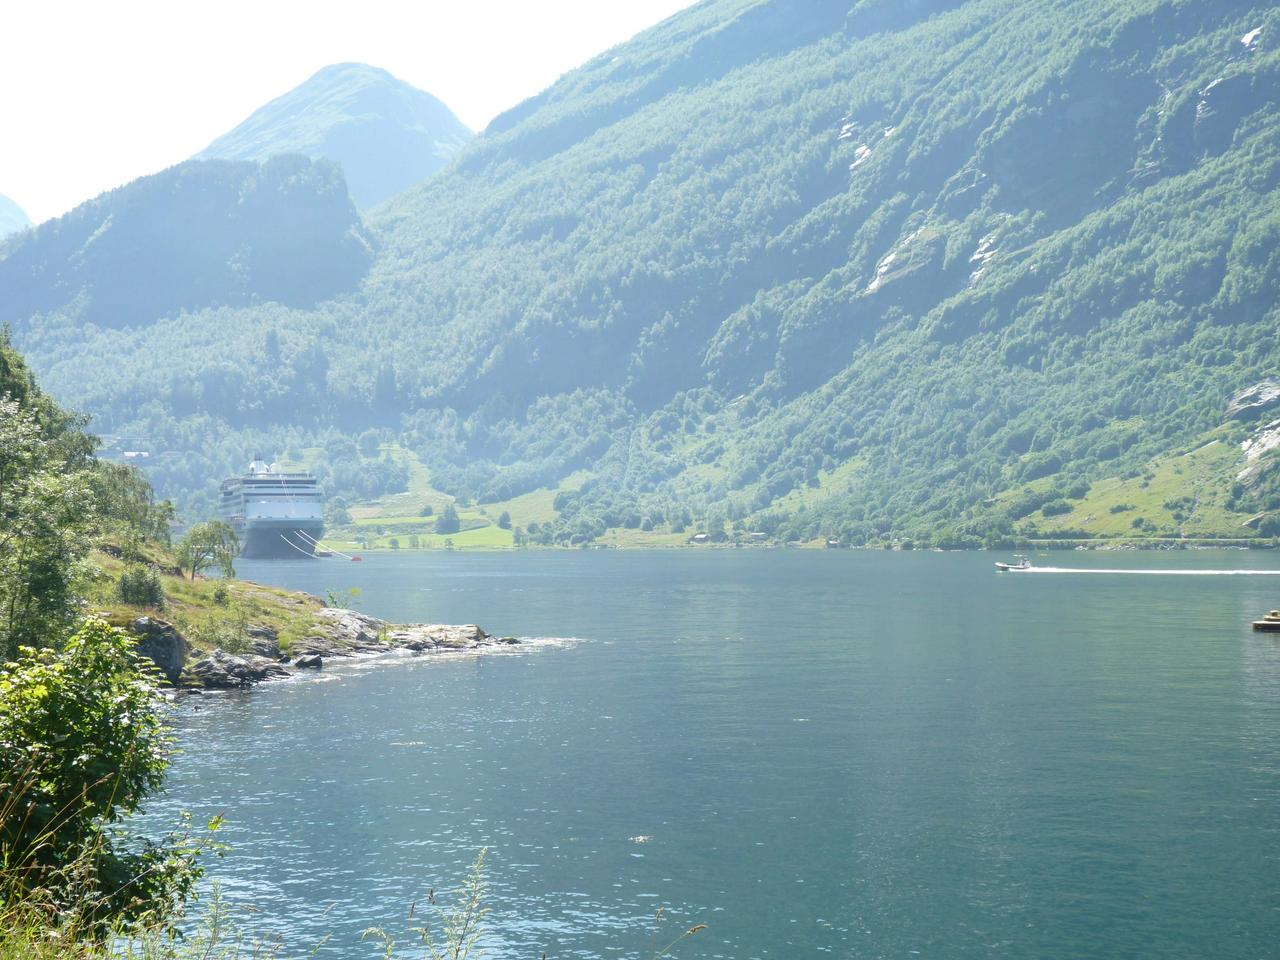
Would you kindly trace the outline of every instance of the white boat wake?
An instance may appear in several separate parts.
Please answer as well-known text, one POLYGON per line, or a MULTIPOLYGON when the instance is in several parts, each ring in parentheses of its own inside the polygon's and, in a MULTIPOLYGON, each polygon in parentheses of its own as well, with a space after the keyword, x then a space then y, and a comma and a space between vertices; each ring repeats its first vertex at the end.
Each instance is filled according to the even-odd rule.
POLYGON ((1162 576, 1280 576, 1280 569, 1209 569, 1203 570, 1104 568, 1070 568, 1033 566, 1027 569, 1015 572, 1026 574, 1112 574, 1162 576))

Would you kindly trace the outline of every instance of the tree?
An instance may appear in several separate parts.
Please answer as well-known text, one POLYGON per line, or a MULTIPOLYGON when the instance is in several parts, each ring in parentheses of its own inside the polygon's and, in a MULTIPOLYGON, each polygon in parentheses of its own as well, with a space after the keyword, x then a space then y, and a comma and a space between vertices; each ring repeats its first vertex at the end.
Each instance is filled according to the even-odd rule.
POLYGON ((57 448, 33 412, 0 395, 0 658, 14 658, 20 646, 43 646, 70 626, 75 614, 74 584, 80 561, 87 555, 94 510, 85 468, 56 454, 57 448))
POLYGON ((511 529, 512 525, 512 521, 509 512, 504 510, 500 515, 497 522, 498 527, 505 530, 511 529))
POLYGON ((191 528, 179 543, 176 550, 181 567, 189 571, 192 579, 203 570, 213 566, 220 566, 227 577, 235 577, 233 562, 240 549, 239 539, 234 530, 224 521, 210 521, 191 528))
POLYGON ((144 799, 162 786, 171 746, 154 680, 138 666, 132 638, 102 621, 90 619, 67 642, 63 651, 26 649, 20 659, 0 667, 0 860, 7 868, 3 878, 18 889, 0 890, 0 900, 25 897, 39 890, 61 913, 92 921, 110 918, 133 919, 146 912, 169 914, 189 892, 198 875, 195 850, 184 836, 159 845, 147 843, 137 852, 120 848, 109 827, 139 809, 144 799))
POLYGON ((451 502, 444 507, 436 521, 436 532, 442 534, 450 534, 460 532, 460 519, 454 506, 451 502))
POLYGON ((169 545, 169 525, 175 515, 172 503, 166 500, 157 502, 151 485, 137 469, 131 466, 101 461, 91 475, 90 482, 102 525, 109 530, 129 537, 169 545))
POLYGON ((99 441, 84 431, 85 419, 66 413, 41 391, 21 357, 10 346, 6 334, 0 329, 0 659, 16 658, 20 647, 48 646, 68 635, 79 614, 76 591, 90 547, 108 533, 122 539, 127 556, 136 558, 141 541, 167 542, 172 507, 166 502, 157 503, 149 482, 133 468, 97 461, 93 455, 99 441))
POLYGON ((326 523, 332 526, 343 526, 351 523, 351 518, 344 497, 334 497, 329 500, 325 507, 326 523))
POLYGON ((376 430, 368 429, 361 434, 358 441, 358 449, 361 455, 368 458, 376 457, 379 451, 380 441, 379 435, 376 430))

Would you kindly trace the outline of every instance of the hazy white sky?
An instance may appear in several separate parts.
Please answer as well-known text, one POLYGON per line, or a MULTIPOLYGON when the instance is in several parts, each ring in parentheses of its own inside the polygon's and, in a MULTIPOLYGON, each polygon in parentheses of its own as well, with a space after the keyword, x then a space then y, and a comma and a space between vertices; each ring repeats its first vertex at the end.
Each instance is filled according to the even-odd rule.
POLYGON ((545 88, 564 72, 690 4, 691 0, 357 0, 74 0, 0 0, 0 192, 18 202, 36 222, 58 215, 105 190, 186 159, 269 100, 287 91, 327 64, 352 60, 378 66, 444 100, 466 124, 479 131, 498 113, 545 88))

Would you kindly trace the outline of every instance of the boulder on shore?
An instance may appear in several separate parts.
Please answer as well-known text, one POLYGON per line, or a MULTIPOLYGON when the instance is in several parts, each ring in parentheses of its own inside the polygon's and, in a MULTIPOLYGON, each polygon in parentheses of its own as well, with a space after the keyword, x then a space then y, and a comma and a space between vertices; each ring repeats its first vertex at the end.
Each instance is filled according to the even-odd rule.
POLYGON ((256 655, 279 661, 283 658, 276 630, 268 626, 249 626, 246 632, 250 642, 250 651, 256 655))
POLYGON ((346 656, 361 653, 384 652, 399 648, 419 652, 430 650, 463 650, 490 645, 498 642, 477 625, 417 624, 394 624, 353 610, 338 608, 326 608, 318 611, 317 634, 305 638, 290 649, 296 655, 318 654, 323 657, 346 656))
POLYGON ((187 676, 193 684, 208 689, 234 689, 246 687, 265 680, 285 678, 290 675, 288 670, 272 659, 254 654, 239 656, 227 653, 219 648, 197 661, 187 670, 187 676))
POLYGON ((325 608, 317 611, 316 633, 293 645, 290 652, 296 655, 342 656, 389 649, 382 639, 388 626, 385 621, 352 610, 340 608, 325 608))
POLYGON ((138 655, 151 660, 170 683, 176 684, 181 678, 185 665, 188 648, 184 638, 170 622, 143 615, 129 624, 129 630, 138 637, 136 649, 138 655))
POLYGON ((391 627, 386 630, 387 639, 394 646, 420 652, 427 650, 463 650, 486 645, 493 640, 477 625, 408 624, 391 627))

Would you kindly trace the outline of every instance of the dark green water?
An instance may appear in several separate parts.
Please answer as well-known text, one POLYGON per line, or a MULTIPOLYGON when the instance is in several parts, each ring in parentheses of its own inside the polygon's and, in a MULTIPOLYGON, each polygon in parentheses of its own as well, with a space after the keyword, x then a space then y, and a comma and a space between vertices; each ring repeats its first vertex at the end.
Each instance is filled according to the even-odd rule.
MULTIPOLYGON (((480 847, 489 846, 491 957, 648 957, 692 923, 709 927, 672 951, 677 958, 917 957, 1273 957, 1280 952, 1280 639, 1250 632, 1249 620, 1280 603, 1280 576, 995 574, 989 554, 683 552, 375 555, 362 564, 323 561, 243 564, 241 576, 311 590, 362 588, 361 609, 390 619, 478 622, 494 633, 581 639, 502 656, 327 668, 322 677, 188 701, 179 718, 187 752, 174 767, 171 797, 152 813, 225 811, 233 854, 213 867, 227 898, 263 910, 242 920, 254 933, 285 932, 292 957, 329 935, 320 957, 374 957, 359 931, 375 924, 402 931, 409 903, 457 883, 480 847), (666 919, 655 933, 653 915, 665 903, 666 919)), ((1167 570, 1280 567, 1270 554, 1190 553, 1037 557, 1041 564, 1167 570)))

